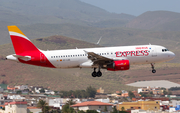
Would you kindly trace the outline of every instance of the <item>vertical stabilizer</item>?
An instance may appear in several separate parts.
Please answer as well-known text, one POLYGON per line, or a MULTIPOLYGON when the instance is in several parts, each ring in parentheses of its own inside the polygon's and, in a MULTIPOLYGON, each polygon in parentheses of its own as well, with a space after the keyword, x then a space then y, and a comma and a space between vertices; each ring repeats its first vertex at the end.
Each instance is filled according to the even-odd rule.
POLYGON ((14 47, 15 53, 18 55, 20 55, 24 53, 33 51, 37 51, 38 49, 24 34, 17 26, 8 26, 9 33, 14 47))

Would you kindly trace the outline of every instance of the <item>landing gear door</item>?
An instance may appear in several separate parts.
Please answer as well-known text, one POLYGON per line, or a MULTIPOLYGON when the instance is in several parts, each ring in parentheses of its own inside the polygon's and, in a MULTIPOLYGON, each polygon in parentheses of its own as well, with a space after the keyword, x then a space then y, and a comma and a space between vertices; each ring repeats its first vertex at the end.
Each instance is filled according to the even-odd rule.
POLYGON ((157 57, 157 54, 156 47, 151 47, 152 53, 152 57, 157 57))

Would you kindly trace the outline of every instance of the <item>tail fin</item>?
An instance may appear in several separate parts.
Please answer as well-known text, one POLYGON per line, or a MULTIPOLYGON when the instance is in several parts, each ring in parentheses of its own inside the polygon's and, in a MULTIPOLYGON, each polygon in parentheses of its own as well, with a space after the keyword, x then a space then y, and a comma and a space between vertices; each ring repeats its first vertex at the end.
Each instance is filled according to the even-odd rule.
POLYGON ((37 51, 38 49, 24 34, 17 26, 8 26, 9 33, 14 47, 15 53, 18 55, 20 55, 27 52, 33 51, 37 51))

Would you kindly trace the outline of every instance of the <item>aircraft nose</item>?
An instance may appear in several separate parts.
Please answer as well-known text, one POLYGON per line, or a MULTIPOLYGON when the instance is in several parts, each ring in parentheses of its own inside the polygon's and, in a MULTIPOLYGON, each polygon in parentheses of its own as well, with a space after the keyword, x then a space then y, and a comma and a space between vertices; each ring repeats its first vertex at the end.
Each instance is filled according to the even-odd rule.
POLYGON ((170 57, 172 59, 174 59, 175 58, 175 54, 172 52, 167 56, 170 57))

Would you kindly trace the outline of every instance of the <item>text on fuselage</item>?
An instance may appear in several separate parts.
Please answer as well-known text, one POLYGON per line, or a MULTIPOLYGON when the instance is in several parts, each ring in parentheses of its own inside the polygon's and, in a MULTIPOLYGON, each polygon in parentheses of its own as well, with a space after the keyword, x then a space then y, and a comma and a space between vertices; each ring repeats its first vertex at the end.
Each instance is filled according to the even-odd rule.
POLYGON ((134 51, 117 51, 116 53, 116 57, 121 57, 134 56, 148 56, 149 55, 149 51, 147 50, 138 50, 134 51))

